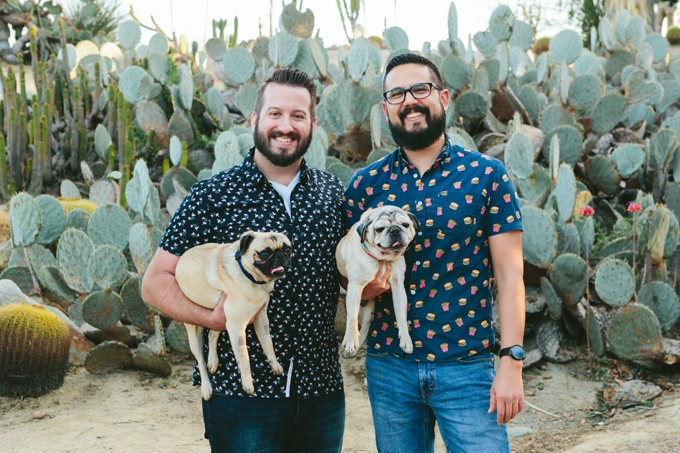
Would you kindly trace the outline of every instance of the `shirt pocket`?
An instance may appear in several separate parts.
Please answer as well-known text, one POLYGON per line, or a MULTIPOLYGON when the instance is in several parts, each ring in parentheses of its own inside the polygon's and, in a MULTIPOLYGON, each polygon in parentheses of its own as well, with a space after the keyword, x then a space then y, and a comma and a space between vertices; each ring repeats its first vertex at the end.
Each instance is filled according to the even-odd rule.
POLYGON ((449 191, 438 192, 437 197, 433 197, 431 206, 427 206, 427 216, 426 227, 432 228, 437 231, 437 235, 440 240, 445 237, 456 238, 471 237, 484 228, 483 227, 484 220, 483 213, 484 202, 480 193, 465 193, 458 191, 455 192, 449 191))

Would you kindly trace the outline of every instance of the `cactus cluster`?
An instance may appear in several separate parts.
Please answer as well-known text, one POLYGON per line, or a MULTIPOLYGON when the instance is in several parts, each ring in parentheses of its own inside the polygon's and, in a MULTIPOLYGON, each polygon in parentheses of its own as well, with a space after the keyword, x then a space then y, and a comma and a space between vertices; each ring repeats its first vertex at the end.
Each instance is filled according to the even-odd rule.
MULTIPOLYGON (((44 47, 35 28, 30 34, 31 58, 37 93, 27 95, 23 63, 0 74, 3 92, 0 115, 0 198, 9 199, 13 250, 7 275, 29 292, 39 292, 66 309, 76 299, 85 301, 77 312, 92 325, 105 329, 125 320, 148 332, 157 331, 151 309, 139 297, 139 279, 147 268, 166 224, 194 183, 238 164, 253 145, 250 120, 259 86, 277 67, 295 67, 314 77, 318 89, 317 128, 306 156, 309 165, 335 174, 346 186, 356 168, 383 158, 395 146, 382 110, 382 73, 389 58, 407 52, 420 52, 438 66, 452 98, 445 119, 450 142, 482 152, 505 161, 520 197, 524 226, 523 252, 526 261, 540 276, 527 283, 540 286, 552 317, 576 335, 581 320, 589 337, 597 339, 597 351, 631 356, 606 329, 627 335, 632 312, 652 313, 664 334, 677 320, 671 315, 676 302, 666 289, 677 290, 680 201, 680 56, 668 54, 670 37, 646 33, 643 22, 624 10, 614 22, 603 17, 585 49, 578 34, 565 29, 551 38, 534 39, 531 27, 503 4, 493 11, 485 30, 460 38, 455 3, 449 5, 444 36, 418 51, 409 50, 409 36, 399 27, 386 28, 380 40, 358 37, 337 50, 337 62, 332 61, 315 26, 314 14, 291 3, 284 6, 279 30, 248 42, 239 42, 237 17, 231 34, 225 33, 227 20, 213 21, 213 37, 202 46, 171 38, 160 30, 144 43, 137 17, 119 24, 116 43, 102 34, 72 42, 73 29, 61 21, 49 22, 59 52, 44 47), (615 229, 620 237, 607 244, 597 239, 595 227, 615 229), (627 203, 639 203, 642 211, 634 216, 626 210, 627 203), (595 220, 583 208, 594 206, 595 220), (45 192, 61 194, 55 200, 45 192)), ((102 346, 96 357, 118 357, 110 363, 128 363, 128 354, 119 344, 102 346)), ((652 345, 636 358, 650 358, 658 341, 650 339, 652 345)))

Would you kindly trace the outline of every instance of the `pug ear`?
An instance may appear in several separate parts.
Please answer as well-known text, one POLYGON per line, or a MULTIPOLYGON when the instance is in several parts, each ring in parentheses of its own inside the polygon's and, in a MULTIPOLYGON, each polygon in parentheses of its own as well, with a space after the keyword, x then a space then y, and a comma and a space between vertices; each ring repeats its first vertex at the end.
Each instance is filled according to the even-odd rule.
POLYGON ((245 254, 248 248, 255 238, 255 233, 251 231, 247 231, 242 234, 240 238, 239 249, 241 256, 245 256, 245 254))
POLYGON ((417 218, 413 213, 409 212, 407 213, 413 224, 414 228, 416 232, 420 232, 421 230, 421 226, 417 218))
POLYGON ((357 227, 357 233, 358 233, 360 237, 362 242, 364 242, 368 227, 369 227, 373 220, 369 217, 360 223, 357 227))

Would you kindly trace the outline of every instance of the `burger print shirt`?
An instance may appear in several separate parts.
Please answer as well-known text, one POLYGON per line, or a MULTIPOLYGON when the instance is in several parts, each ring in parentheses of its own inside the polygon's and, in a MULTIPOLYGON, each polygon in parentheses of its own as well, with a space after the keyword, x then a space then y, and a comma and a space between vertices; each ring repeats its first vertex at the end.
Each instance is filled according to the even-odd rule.
POLYGON ((370 327, 367 346, 369 354, 389 353, 418 361, 450 361, 485 352, 494 344, 492 322, 492 267, 488 236, 522 229, 521 215, 515 188, 505 167, 500 161, 475 151, 450 144, 447 136, 447 145, 431 168, 421 175, 399 149, 382 159, 355 173, 345 194, 344 205, 347 229, 357 222, 365 210, 385 205, 395 205, 416 215, 422 228, 410 244, 405 256, 407 269, 405 283, 408 300, 408 325, 415 352, 407 354, 400 348, 392 300, 388 293, 377 298, 373 320, 370 327))

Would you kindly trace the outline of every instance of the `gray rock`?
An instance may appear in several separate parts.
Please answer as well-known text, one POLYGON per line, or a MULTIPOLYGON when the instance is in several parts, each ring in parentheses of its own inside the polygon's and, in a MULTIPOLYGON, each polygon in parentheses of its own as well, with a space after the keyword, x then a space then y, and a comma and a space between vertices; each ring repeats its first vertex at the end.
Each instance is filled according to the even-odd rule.
POLYGON ((518 427, 512 426, 514 427, 508 427, 507 429, 508 437, 511 438, 523 437, 524 436, 532 433, 533 431, 531 428, 522 426, 516 426, 518 427))

